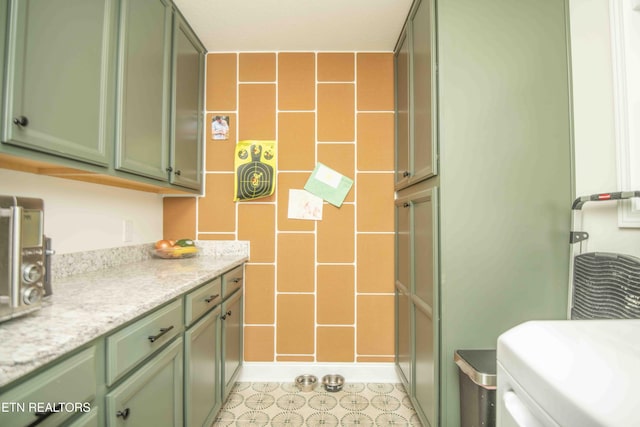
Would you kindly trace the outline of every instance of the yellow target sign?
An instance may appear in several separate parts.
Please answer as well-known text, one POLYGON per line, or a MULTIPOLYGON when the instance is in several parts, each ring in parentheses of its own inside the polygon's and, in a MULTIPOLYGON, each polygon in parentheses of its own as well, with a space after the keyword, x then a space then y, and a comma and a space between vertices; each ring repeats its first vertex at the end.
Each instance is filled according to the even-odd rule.
POLYGON ((246 140, 238 142, 236 146, 235 161, 234 201, 243 200, 250 200, 269 196, 273 194, 275 187, 276 159, 276 141, 271 141, 246 140))

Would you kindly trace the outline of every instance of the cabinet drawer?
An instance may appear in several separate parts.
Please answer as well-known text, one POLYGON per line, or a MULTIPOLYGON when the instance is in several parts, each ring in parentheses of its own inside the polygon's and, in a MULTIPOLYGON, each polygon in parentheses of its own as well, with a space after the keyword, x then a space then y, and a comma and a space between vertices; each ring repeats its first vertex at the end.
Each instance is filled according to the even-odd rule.
POLYGON ((243 266, 240 266, 223 275, 222 284, 222 288, 223 298, 230 296, 234 291, 242 287, 243 279, 243 266))
POLYGON ((90 412, 83 415, 76 420, 71 424, 67 427, 99 427, 98 411, 98 407, 93 407, 90 412))
POLYGON ((185 324, 188 326, 197 320, 197 319, 211 308, 217 305, 222 301, 221 294, 221 278, 217 278, 213 280, 186 295, 185 300, 185 324))
POLYGON ((0 396, 0 402, 9 403, 13 406, 0 410, 0 425, 4 427, 22 426, 34 424, 41 418, 40 426, 57 426, 77 412, 86 411, 89 406, 86 402, 90 402, 94 399, 96 391, 96 371, 95 348, 90 348, 60 363, 5 393, 0 396), (60 406, 61 402, 67 403, 60 406))
POLYGON ((166 343, 182 332, 182 305, 181 300, 177 300, 172 303, 150 314, 121 330, 107 337, 106 345, 107 351, 107 385, 111 385, 125 373, 147 357, 159 349, 166 343))

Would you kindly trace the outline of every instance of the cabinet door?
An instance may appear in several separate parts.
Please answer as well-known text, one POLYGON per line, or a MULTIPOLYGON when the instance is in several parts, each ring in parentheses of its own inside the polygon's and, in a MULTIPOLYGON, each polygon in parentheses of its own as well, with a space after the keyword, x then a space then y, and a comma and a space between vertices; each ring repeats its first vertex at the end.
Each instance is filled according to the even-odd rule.
POLYGON ((395 315, 396 343, 396 354, 395 359, 396 367, 409 394, 412 387, 411 380, 411 341, 410 318, 410 299, 411 265, 410 216, 411 210, 409 201, 404 198, 397 198, 395 204, 395 285, 396 311, 395 315))
POLYGON ((411 257, 414 261, 412 271, 412 288, 414 345, 413 366, 414 396, 418 413, 428 425, 435 425, 436 416, 437 378, 437 354, 438 330, 439 326, 436 289, 438 261, 437 253, 438 241, 438 222, 437 187, 413 193, 410 197, 411 211, 411 257))
POLYGON ((411 235, 412 257, 415 261, 413 268, 413 286, 412 293, 432 309, 434 305, 434 286, 436 282, 437 266, 437 235, 438 231, 437 188, 419 192, 411 196, 411 235))
POLYGON ((178 185, 199 190, 202 184, 203 105, 204 49, 180 14, 176 12, 174 25, 173 60, 174 67, 173 82, 174 93, 173 102, 173 128, 171 150, 171 182, 178 185))
POLYGON ((438 280, 438 206, 437 187, 425 188, 416 191, 406 190, 396 200, 396 263, 397 321, 398 329, 397 334, 396 361, 399 371, 410 385, 407 390, 413 401, 417 413, 425 425, 434 425, 437 418, 438 357, 439 321, 437 286, 438 280))
POLYGON ((409 181, 413 183, 437 174, 437 159, 434 127, 436 122, 434 118, 435 94, 433 88, 435 88, 434 58, 433 27, 432 0, 421 0, 411 20, 412 44, 412 58, 411 62, 412 72, 411 86, 412 110, 412 131, 410 155, 411 159, 411 174, 409 181))
POLYGON ((409 108, 410 67, 409 66, 409 38, 405 33, 402 38, 399 48, 395 55, 396 81, 396 127, 395 150, 396 154, 395 175, 395 181, 396 189, 406 185, 410 173, 409 156, 410 137, 409 108))
POLYGON ((238 291, 225 302, 223 303, 222 316, 222 343, 223 358, 222 362, 223 376, 223 385, 222 400, 224 401, 228 396, 233 386, 241 365, 243 355, 242 314, 242 291, 238 291))
POLYGON ((396 282, 396 293, 395 297, 396 305, 396 362, 396 366, 402 382, 405 387, 408 394, 412 394, 413 385, 412 381, 412 361, 412 341, 411 312, 412 309, 410 296, 407 290, 401 285, 396 282))
POLYGON ((118 100, 119 114, 117 124, 116 155, 116 169, 166 181, 168 180, 170 115, 170 74, 172 9, 169 2, 162 0, 123 0, 121 5, 120 20, 120 27, 118 100))
POLYGON ((38 425, 42 427, 49 427, 58 426, 64 423, 73 415, 75 411, 65 410, 60 410, 61 402, 73 402, 84 405, 94 401, 97 389, 96 366, 96 349, 91 347, 47 369, 43 372, 13 388, 0 394, 0 402, 10 402, 14 405, 13 409, 5 410, 0 410, 0 426, 7 427, 22 427, 28 425, 38 425))
POLYGON ((11 2, 8 41, 8 58, 5 91, 4 131, 3 140, 9 144, 105 166, 109 165, 113 123, 113 90, 116 4, 116 0, 51 0, 45 1, 15 0, 11 2))
MULTIPOLYGON (((8 28, 8 10, 9 0, 0 0, 0 28, 4 28, 5 30, 0 32, 0 99, 5 100, 3 84, 4 80, 5 56, 6 52, 5 47, 6 37, 6 28, 8 28)), ((3 125, 2 121, 4 108, 4 101, 0 103, 0 141, 3 141, 3 125)))
POLYGON ((396 279, 396 283, 399 283, 404 289, 411 290, 411 270, 412 266, 411 251, 411 237, 410 233, 411 221, 411 207, 410 200, 406 198, 398 198, 395 202, 395 247, 396 267, 395 271, 396 279))
POLYGON ((207 427, 212 424, 212 420, 220 406, 220 387, 219 362, 217 343, 220 314, 220 307, 207 314, 207 315, 185 333, 185 426, 190 427, 207 427))
POLYGON ((436 378, 435 336, 435 323, 433 320, 433 311, 427 306, 419 301, 414 301, 414 319, 415 340, 414 363, 414 396, 416 404, 416 411, 427 426, 435 426, 435 412, 436 404, 435 400, 437 383, 436 378))
POLYGON ((107 417, 107 427, 121 426, 132 427, 136 426, 143 427, 172 427, 182 425, 183 421, 182 402, 183 398, 182 351, 182 339, 179 338, 144 365, 124 382, 106 395, 107 417))

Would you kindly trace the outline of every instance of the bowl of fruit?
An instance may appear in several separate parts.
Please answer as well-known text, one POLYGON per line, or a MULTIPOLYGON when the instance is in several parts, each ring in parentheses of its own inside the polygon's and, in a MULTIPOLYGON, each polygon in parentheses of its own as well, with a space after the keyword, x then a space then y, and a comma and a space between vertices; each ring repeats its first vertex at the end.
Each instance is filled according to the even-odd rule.
POLYGON ((197 255, 198 251, 194 241, 190 239, 182 239, 175 241, 162 239, 155 243, 152 255, 159 258, 168 259, 178 259, 194 257, 197 255))

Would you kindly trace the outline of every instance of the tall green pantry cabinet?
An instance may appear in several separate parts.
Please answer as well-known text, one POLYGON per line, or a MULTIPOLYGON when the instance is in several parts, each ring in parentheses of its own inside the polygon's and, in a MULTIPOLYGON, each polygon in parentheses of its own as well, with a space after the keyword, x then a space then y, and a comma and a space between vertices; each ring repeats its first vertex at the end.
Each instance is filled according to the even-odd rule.
POLYGON ((568 35, 568 2, 561 0, 416 0, 396 47, 396 368, 424 425, 454 427, 460 425, 458 371, 452 357, 456 349, 495 348, 499 334, 528 319, 565 319, 569 258, 570 205, 573 198, 570 67, 568 35))

